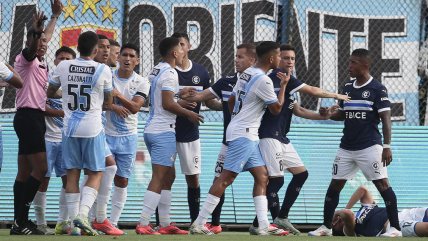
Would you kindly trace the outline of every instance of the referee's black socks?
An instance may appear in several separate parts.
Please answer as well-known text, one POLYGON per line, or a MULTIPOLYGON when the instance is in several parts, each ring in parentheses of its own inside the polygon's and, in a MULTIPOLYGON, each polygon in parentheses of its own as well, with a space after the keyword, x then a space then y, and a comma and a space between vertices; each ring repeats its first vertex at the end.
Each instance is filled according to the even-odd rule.
POLYGON ((26 182, 24 187, 24 191, 22 197, 21 202, 19 206, 19 212, 17 218, 18 221, 21 222, 28 220, 29 209, 30 209, 32 203, 41 183, 41 181, 37 180, 37 179, 30 175, 26 182))

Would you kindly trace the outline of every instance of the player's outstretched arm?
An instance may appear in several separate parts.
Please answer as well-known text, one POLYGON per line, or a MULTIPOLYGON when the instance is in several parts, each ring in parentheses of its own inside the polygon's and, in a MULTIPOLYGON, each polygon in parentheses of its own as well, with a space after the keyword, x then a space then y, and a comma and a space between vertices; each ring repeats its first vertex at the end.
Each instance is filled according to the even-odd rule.
POLYGON ((337 105, 333 105, 330 109, 328 109, 324 115, 318 114, 308 110, 302 107, 297 103, 295 105, 294 103, 293 114, 295 115, 306 119, 317 120, 326 120, 330 118, 336 111, 336 110, 341 107, 337 105))
POLYGON ((389 146, 391 142, 391 111, 389 110, 385 110, 387 111, 380 112, 379 115, 381 119, 382 123, 383 136, 383 140, 384 146, 382 154, 382 161, 384 166, 388 166, 392 161, 393 159, 391 150, 389 146))
POLYGON ((344 231, 347 236, 354 236, 355 220, 354 222, 355 216, 355 215, 353 211, 349 209, 342 209, 335 212, 333 218, 333 224, 334 226, 336 222, 340 222, 340 220, 343 220, 344 224, 344 231))
POLYGON ((350 97, 346 95, 343 95, 330 92, 324 90, 319 88, 307 85, 306 85, 297 91, 310 95, 320 98, 333 98, 337 100, 343 100, 347 102, 350 102, 350 97))
POLYGON ((11 79, 7 81, 7 84, 9 84, 15 87, 16 88, 22 88, 23 86, 23 82, 21 76, 14 70, 12 66, 6 63, 5 62, 6 67, 13 72, 13 75, 11 79))
POLYGON ((58 84, 58 86, 51 83, 49 83, 46 95, 47 95, 48 98, 57 99, 62 98, 62 91, 61 92, 60 91, 61 95, 58 94, 58 91, 60 87, 58 84))
POLYGON ((374 201, 369 191, 366 186, 361 185, 361 186, 357 188, 357 189, 351 197, 347 204, 345 208, 347 209, 351 209, 359 200, 361 203, 368 204, 374 204, 374 201))
POLYGON ((127 98, 118 91, 115 89, 113 89, 113 97, 115 97, 121 104, 124 107, 132 113, 132 114, 136 114, 144 104, 145 103, 145 99, 143 97, 137 96, 136 96, 131 100, 127 98))
MULTIPOLYGON (((345 112, 340 110, 338 111, 335 110, 329 118, 330 119, 336 121, 344 121, 346 117, 345 114, 345 112)), ((319 112, 321 116, 323 116, 327 115, 328 111, 332 110, 327 108, 329 107, 320 107, 319 112)), ((327 117, 326 119, 328 119, 327 117)))
POLYGON ((179 93, 179 98, 185 100, 189 102, 200 102, 207 101, 213 99, 217 98, 216 97, 209 89, 206 89, 201 92, 199 92, 195 91, 195 88, 191 87, 184 87, 179 93))
MULTIPOLYGON (((45 34, 47 42, 49 42, 51 39, 52 38, 56 22, 57 22, 57 18, 56 17, 52 17, 54 18, 51 18, 45 29, 45 34)), ((52 13, 58 16, 58 17, 61 15, 63 7, 63 3, 61 1, 57 0, 51 0, 51 5, 52 13)))
POLYGON ((64 111, 62 110, 53 109, 47 106, 45 108, 44 114, 45 116, 54 117, 64 117, 64 111))
POLYGON ((174 96, 175 96, 174 92, 173 92, 169 90, 162 90, 162 106, 165 110, 170 111, 170 112, 179 116, 184 116, 186 117, 196 126, 200 124, 200 122, 204 123, 203 118, 204 120, 204 117, 192 111, 182 108, 178 103, 174 101, 174 96))

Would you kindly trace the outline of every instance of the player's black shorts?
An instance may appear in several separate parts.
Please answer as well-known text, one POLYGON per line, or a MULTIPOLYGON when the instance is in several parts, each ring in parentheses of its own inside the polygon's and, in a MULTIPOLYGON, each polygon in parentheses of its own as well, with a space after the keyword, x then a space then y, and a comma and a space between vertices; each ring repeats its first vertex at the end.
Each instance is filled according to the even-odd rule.
POLYGON ((18 137, 19 141, 19 147, 18 156, 23 154, 28 155, 37 153, 42 152, 46 152, 45 139, 46 126, 43 111, 35 109, 29 108, 21 108, 16 111, 13 123, 14 129, 18 137))

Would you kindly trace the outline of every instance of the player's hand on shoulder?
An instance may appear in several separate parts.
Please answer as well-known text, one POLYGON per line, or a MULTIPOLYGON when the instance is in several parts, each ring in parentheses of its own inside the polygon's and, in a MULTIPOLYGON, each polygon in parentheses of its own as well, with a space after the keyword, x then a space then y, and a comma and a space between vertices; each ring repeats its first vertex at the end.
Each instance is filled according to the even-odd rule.
POLYGON ((131 112, 126 108, 122 106, 114 105, 112 105, 112 110, 115 114, 119 115, 122 119, 126 118, 131 112))
POLYGON ((189 112, 187 117, 195 126, 199 126, 201 124, 199 123, 204 123, 204 118, 201 114, 200 116, 199 114, 192 111, 187 111, 189 112))
POLYGON ((384 167, 389 165, 392 161, 393 160, 392 156, 392 152, 390 148, 384 148, 382 154, 382 159, 383 165, 384 167))
POLYGON ((290 79, 291 73, 292 68, 289 68, 287 74, 280 72, 277 73, 277 77, 281 80, 280 85, 282 86, 287 84, 290 79))
POLYGON ((338 100, 342 100, 348 103, 351 102, 351 97, 347 96, 349 95, 336 94, 336 97, 334 99, 338 100))
POLYGON ((179 98, 183 99, 187 99, 186 98, 195 96, 197 92, 196 92, 194 87, 186 87, 182 89, 179 93, 179 98))

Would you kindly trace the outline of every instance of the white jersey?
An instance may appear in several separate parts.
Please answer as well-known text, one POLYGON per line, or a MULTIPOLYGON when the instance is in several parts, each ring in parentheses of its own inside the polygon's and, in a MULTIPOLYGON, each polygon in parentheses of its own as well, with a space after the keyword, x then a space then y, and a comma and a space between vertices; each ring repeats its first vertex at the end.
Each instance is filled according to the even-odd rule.
POLYGON ((156 134, 169 131, 175 132, 176 115, 170 112, 163 109, 162 102, 162 90, 167 90, 171 91, 175 94, 178 94, 178 75, 175 69, 174 69, 167 63, 162 62, 155 66, 148 77, 149 81, 151 84, 150 97, 149 102, 150 114, 144 131, 145 133, 156 134))
MULTIPOLYGON (((150 84, 147 78, 141 76, 134 72, 132 76, 128 79, 118 78, 118 70, 113 71, 113 87, 125 97, 131 101, 134 97, 143 97, 146 101, 150 88, 150 84)), ((134 114, 130 114, 124 119, 123 119, 112 111, 108 110, 105 114, 107 121, 105 128, 106 135, 113 136, 125 136, 137 134, 138 117, 138 113, 134 114)), ((120 102, 116 100, 114 104, 122 106, 120 102)))
POLYGON ((255 141, 259 140, 258 134, 261 118, 265 111, 267 104, 275 103, 278 99, 276 94, 275 94, 272 80, 259 68, 250 67, 241 74, 232 92, 236 99, 232 115, 232 119, 228 126, 226 133, 226 141, 231 141, 241 137, 244 137, 250 140, 255 141))
POLYGON ((2 62, 0 62, 0 79, 1 79, 5 81, 7 81, 11 79, 13 75, 13 72, 2 62))
MULTIPOLYGON (((62 142, 62 138, 63 118, 61 117, 53 117, 45 116, 46 129, 45 136, 45 140, 51 142, 62 142)), ((46 102, 46 106, 52 109, 59 110, 63 110, 62 105, 62 100, 60 99, 54 99, 48 98, 46 102)), ((52 78, 53 73, 52 71, 49 75, 49 79, 52 78)))
POLYGON ((110 70, 106 65, 95 62, 92 60, 86 60, 80 58, 73 60, 67 60, 63 61, 58 65, 49 81, 52 84, 62 87, 62 99, 65 113, 63 132, 66 137, 90 138, 95 137, 102 131, 103 127, 101 118, 102 106, 104 99, 104 92, 108 92, 112 90, 112 75, 110 70))

